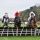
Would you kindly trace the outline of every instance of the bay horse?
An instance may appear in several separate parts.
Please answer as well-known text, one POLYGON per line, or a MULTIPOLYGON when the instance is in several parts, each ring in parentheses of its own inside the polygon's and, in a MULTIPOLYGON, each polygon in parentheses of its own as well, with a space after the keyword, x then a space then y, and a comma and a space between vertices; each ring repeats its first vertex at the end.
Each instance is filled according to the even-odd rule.
POLYGON ((34 17, 30 19, 30 24, 28 25, 32 28, 36 28, 37 27, 36 22, 36 17, 34 15, 34 17))
POLYGON ((15 13, 14 25, 16 27, 20 27, 21 25, 20 13, 18 12, 15 13))
POLYGON ((16 16, 14 20, 14 26, 17 27, 21 27, 21 22, 20 17, 16 16))

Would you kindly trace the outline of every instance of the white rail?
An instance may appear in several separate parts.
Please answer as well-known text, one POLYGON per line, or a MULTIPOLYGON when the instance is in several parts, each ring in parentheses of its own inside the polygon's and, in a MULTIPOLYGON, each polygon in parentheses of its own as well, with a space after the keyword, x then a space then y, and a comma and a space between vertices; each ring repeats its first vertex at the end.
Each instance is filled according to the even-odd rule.
POLYGON ((40 29, 22 29, 24 28, 20 29, 16 28, 18 29, 0 29, 0 34, 1 36, 5 35, 9 36, 9 33, 11 36, 11 33, 14 37, 15 34, 16 36, 20 35, 21 37, 22 34, 25 35, 25 36, 30 34, 32 36, 33 35, 37 36, 35 35, 40 35, 40 29))

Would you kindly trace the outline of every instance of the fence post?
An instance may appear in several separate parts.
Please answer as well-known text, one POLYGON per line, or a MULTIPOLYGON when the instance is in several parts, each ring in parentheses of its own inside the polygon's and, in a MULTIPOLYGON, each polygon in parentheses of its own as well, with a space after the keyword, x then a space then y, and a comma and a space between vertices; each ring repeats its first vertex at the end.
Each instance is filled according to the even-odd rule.
POLYGON ((27 33, 27 28, 26 30, 25 37, 27 33))
POLYGON ((17 26, 16 36, 18 36, 18 28, 17 26))
POLYGON ((39 33, 40 29, 38 29, 38 35, 39 37, 39 33))
POLYGON ((13 37, 14 35, 13 29, 12 28, 13 37))
POLYGON ((33 30, 35 30, 34 34, 36 37, 36 28, 33 30))
POLYGON ((8 33, 9 29, 7 29, 7 35, 8 37, 8 33))
POLYGON ((4 29, 5 28, 3 28, 1 36, 3 35, 4 29))
POLYGON ((32 27, 31 29, 31 37, 32 35, 32 27))
POLYGON ((22 32, 21 30, 20 36, 21 36, 23 29, 22 27, 22 32))

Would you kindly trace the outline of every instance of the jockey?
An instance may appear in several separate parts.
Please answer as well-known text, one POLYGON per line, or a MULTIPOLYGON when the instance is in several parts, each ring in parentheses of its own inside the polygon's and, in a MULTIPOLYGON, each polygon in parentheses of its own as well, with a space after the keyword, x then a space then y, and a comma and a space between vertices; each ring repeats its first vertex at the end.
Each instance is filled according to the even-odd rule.
POLYGON ((21 25, 20 15, 17 11, 15 14, 14 24, 15 22, 15 27, 20 27, 21 25))
POLYGON ((33 15, 34 18, 35 14, 34 12, 30 12, 28 20, 28 23, 33 15))
POLYGON ((4 23, 3 27, 6 26, 8 27, 9 18, 7 13, 5 13, 5 16, 4 14, 2 22, 4 23))
POLYGON ((36 27, 36 21, 35 14, 34 12, 30 12, 28 20, 28 25, 31 27, 36 27), (31 25, 35 25, 35 26, 33 26, 31 25))

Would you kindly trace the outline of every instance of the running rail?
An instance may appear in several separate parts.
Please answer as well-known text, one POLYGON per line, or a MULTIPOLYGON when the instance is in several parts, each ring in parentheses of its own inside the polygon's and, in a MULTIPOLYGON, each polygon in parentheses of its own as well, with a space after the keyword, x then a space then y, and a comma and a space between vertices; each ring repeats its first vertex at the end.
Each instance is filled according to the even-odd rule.
POLYGON ((34 29, 30 28, 32 29, 29 29, 25 28, 27 29, 21 28, 23 29, 17 29, 19 28, 13 29, 14 28, 10 29, 8 28, 6 29, 2 28, 4 29, 0 29, 0 36, 6 35, 7 36, 12 35, 13 36, 17 35, 15 36, 20 36, 25 35, 25 36, 29 35, 33 36, 32 35, 36 36, 37 34, 39 37, 40 33, 40 29, 34 29))

